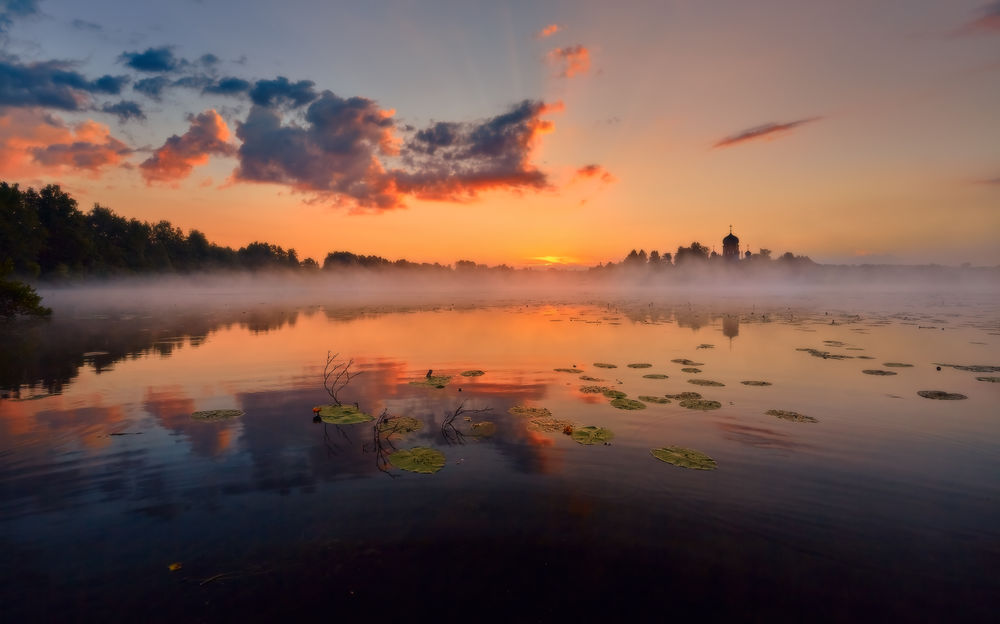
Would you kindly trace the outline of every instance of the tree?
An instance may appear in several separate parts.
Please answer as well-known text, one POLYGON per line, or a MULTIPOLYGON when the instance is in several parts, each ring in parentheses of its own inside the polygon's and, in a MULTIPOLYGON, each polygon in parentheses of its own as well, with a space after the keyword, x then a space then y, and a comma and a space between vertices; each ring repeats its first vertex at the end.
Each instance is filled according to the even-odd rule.
POLYGON ((708 259, 710 250, 706 247, 697 242, 693 242, 689 247, 678 247, 675 257, 675 264, 681 264, 692 261, 704 261, 708 259))
POLYGON ((6 278, 13 272, 13 262, 8 259, 0 267, 0 318, 9 319, 20 315, 41 316, 47 316, 51 314, 51 309, 41 305, 41 298, 31 286, 16 280, 6 278))

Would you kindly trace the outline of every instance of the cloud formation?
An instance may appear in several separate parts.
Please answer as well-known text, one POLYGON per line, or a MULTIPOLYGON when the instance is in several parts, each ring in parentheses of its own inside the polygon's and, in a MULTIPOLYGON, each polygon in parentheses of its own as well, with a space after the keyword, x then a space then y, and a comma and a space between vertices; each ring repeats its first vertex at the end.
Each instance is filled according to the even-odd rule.
POLYGON ((594 164, 589 164, 577 169, 574 175, 574 180, 583 179, 593 179, 601 181, 602 183, 609 184, 617 181, 617 178, 600 165, 594 164))
POLYGON ((283 76, 279 76, 274 80, 258 80, 250 91, 250 97, 255 105, 267 107, 285 104, 294 107, 299 107, 309 103, 316 99, 320 95, 314 90, 315 82, 307 80, 301 80, 293 83, 283 76))
POLYGON ((965 25, 958 30, 959 34, 1000 34, 1000 1, 994 1, 981 8, 979 12, 980 16, 965 25))
POLYGON ((206 163, 210 155, 231 155, 235 153, 235 147, 229 143, 230 133, 225 121, 217 111, 210 109, 196 116, 189 117, 190 127, 183 135, 173 135, 145 161, 140 164, 140 172, 147 183, 176 181, 187 177, 192 171, 194 167, 206 163))
POLYGON ((37 108, 18 108, 9 110, 0 115, 0 171, 11 177, 28 177, 46 173, 51 174, 54 168, 66 171, 81 171, 93 176, 99 175, 105 168, 121 164, 132 151, 121 141, 113 137, 107 127, 91 120, 70 126, 57 117, 37 108))
POLYGON ((540 39, 548 37, 556 33, 562 29, 557 23, 552 23, 542 28, 535 36, 540 39))
POLYGON ((130 100, 122 100, 115 104, 105 103, 100 110, 105 113, 113 114, 118 116, 119 120, 124 122, 133 119, 141 120, 146 118, 145 114, 138 103, 130 100))
POLYGON ((0 106, 31 107, 36 106, 71 111, 82 110, 88 107, 92 94, 98 93, 118 95, 128 80, 125 76, 114 76, 106 75, 94 80, 89 80, 74 69, 72 64, 59 61, 52 61, 24 64, 18 62, 16 58, 0 59, 0 106))
POLYGON ((5 34, 12 24, 14 19, 34 15, 38 13, 37 0, 0 0, 0 34, 5 34))
POLYGON ((559 68, 558 75, 566 78, 585 73, 590 69, 590 52, 582 45, 578 44, 576 45, 553 49, 548 54, 548 61, 559 68))
POLYGON ((776 136, 790 131, 802 125, 816 121, 821 120, 823 117, 811 117, 785 123, 766 123, 737 133, 726 137, 716 142, 713 146, 714 148, 727 147, 754 140, 759 140, 775 138, 776 136))
POLYGON ((138 71, 153 73, 166 72, 172 71, 178 67, 179 61, 168 46, 156 48, 149 48, 143 52, 126 52, 119 56, 119 60, 129 67, 138 71))
POLYGON ((29 152, 35 162, 47 167, 61 167, 77 170, 87 170, 93 172, 106 166, 119 164, 132 151, 126 144, 111 136, 108 127, 91 120, 87 120, 75 126, 71 132, 72 140, 62 143, 54 143, 44 146, 29 148, 29 152))
POLYGON ((226 95, 234 96, 249 92, 252 84, 248 81, 234 77, 224 77, 204 87, 202 92, 207 94, 226 95))

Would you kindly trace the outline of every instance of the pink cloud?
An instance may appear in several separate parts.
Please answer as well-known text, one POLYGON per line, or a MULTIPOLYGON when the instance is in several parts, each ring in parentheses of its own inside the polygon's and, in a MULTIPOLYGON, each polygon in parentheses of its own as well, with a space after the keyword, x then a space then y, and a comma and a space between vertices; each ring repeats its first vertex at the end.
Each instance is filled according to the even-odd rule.
POLYGON ((536 35, 539 39, 545 38, 550 36, 556 33, 562 29, 557 23, 553 23, 546 26, 539 31, 536 35))
POLYGON ((229 143, 230 133, 227 125, 219 113, 212 108, 198 115, 190 117, 190 128, 182 135, 173 135, 145 161, 140 166, 141 172, 147 183, 177 181, 190 175, 194 167, 206 163, 210 155, 233 155, 237 149, 229 143))
POLYGON ((578 44, 577 45, 554 49, 549 52, 547 57, 550 63, 559 67, 559 76, 567 78, 586 73, 590 67, 590 54, 588 49, 582 45, 578 44))
POLYGON ((823 117, 811 117, 785 123, 768 123, 745 130, 721 139, 712 146, 716 148, 727 147, 746 142, 756 140, 765 140, 775 138, 779 135, 786 133, 804 124, 820 120, 823 117))

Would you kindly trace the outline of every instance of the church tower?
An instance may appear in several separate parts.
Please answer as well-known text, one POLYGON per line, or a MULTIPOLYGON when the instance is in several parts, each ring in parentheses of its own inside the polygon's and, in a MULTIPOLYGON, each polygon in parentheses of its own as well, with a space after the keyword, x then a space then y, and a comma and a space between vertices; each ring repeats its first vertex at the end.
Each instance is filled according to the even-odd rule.
POLYGON ((723 240, 723 259, 737 261, 740 259, 739 244, 739 238, 732 233, 732 226, 730 226, 730 232, 723 240))

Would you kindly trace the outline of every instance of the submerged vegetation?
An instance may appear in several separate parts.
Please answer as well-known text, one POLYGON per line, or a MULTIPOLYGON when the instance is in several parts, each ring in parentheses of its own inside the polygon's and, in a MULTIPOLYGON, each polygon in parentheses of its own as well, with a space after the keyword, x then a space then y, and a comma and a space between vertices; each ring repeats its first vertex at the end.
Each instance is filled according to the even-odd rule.
POLYGON ((700 470, 715 470, 718 464, 709 456, 699 451, 688 448, 671 446, 655 449, 651 449, 651 454, 659 460, 679 467, 700 470))

